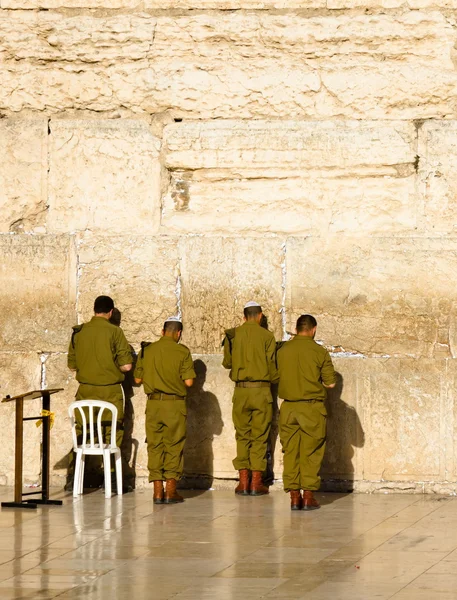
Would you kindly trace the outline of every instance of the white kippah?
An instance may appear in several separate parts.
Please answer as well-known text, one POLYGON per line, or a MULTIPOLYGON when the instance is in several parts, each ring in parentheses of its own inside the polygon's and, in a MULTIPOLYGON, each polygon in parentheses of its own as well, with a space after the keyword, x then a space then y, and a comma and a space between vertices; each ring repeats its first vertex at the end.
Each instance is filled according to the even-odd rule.
POLYGON ((166 319, 165 322, 177 322, 181 323, 181 319, 179 317, 175 316, 171 316, 166 319))
POLYGON ((255 307, 259 307, 260 309, 261 305, 260 304, 254 301, 250 301, 246 303, 244 307, 246 310, 246 308, 255 307))

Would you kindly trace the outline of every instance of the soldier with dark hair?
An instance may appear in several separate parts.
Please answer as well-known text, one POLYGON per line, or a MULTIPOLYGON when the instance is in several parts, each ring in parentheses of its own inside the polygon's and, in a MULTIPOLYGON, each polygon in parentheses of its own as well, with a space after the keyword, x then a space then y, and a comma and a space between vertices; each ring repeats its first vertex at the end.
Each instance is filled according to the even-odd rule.
MULTIPOLYGON (((112 402, 118 408, 118 417, 116 443, 119 447, 122 443, 123 431, 123 398, 122 383, 124 379, 124 374, 132 369, 132 356, 130 347, 121 328, 110 322, 114 309, 114 301, 108 296, 98 296, 94 303, 94 315, 90 321, 81 325, 74 326, 68 353, 68 367, 76 373, 76 378, 79 384, 75 400, 91 399, 112 402)), ((106 431, 107 440, 110 432, 107 426, 106 431)))
POLYGON ((277 382, 278 376, 275 359, 275 339, 272 333, 259 325, 263 315, 260 304, 250 301, 244 307, 244 325, 227 331, 223 343, 224 355, 223 366, 230 370, 230 377, 235 383, 232 415, 236 433, 237 455, 233 462, 234 467, 239 471, 239 484, 235 490, 235 494, 256 496, 266 494, 270 491, 262 482, 262 474, 266 467, 267 444, 272 422, 272 404, 271 383, 277 382), (250 482, 249 473, 253 474, 250 482))
POLYGON ((176 317, 171 317, 165 321, 161 337, 156 343, 143 343, 134 373, 135 383, 143 385, 148 398, 146 410, 146 434, 147 438, 149 481, 154 483, 154 504, 168 504, 181 502, 185 499, 176 492, 176 486, 183 473, 183 453, 186 436, 186 418, 187 414, 186 401, 187 387, 191 387, 196 376, 190 351, 187 347, 179 343, 183 328, 182 322, 176 317), (162 481, 166 482, 165 495, 162 481))
POLYGON ((296 334, 293 339, 283 344, 276 354, 280 379, 278 396, 284 400, 280 408, 279 431, 284 454, 284 469, 283 474, 284 490, 291 493, 291 510, 312 510, 320 507, 313 493, 320 488, 319 472, 324 455, 326 438, 326 409, 324 403, 326 396, 326 388, 335 388, 336 376, 330 356, 326 349, 314 341, 317 325, 316 319, 310 315, 300 315, 296 325, 296 334))

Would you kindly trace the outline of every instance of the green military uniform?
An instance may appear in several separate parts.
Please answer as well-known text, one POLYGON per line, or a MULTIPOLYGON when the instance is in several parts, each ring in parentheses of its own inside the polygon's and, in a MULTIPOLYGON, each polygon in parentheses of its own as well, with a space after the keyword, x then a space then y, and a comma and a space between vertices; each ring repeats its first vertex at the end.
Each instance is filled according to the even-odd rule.
POLYGON ((148 455, 149 482, 172 479, 179 480, 183 472, 183 452, 186 436, 186 387, 183 380, 196 378, 190 351, 188 348, 176 342, 172 337, 164 336, 158 341, 150 344, 144 344, 135 368, 134 377, 143 380, 144 389, 148 397, 146 409, 146 431, 148 455))
POLYGON ((285 491, 302 490, 317 491, 320 486, 319 472, 325 451, 326 429, 326 409, 324 403, 327 392, 322 384, 332 385, 336 380, 334 368, 328 351, 308 336, 298 335, 278 349, 277 358, 280 379, 278 396, 284 400, 280 409, 279 430, 284 456, 284 466, 283 479, 285 491))
MULTIPOLYGON (((73 332, 68 351, 68 367, 76 372, 76 378, 79 384, 75 400, 92 399, 110 402, 117 407, 118 413, 116 443, 120 447, 123 437, 123 394, 121 385, 124 380, 124 374, 120 371, 119 367, 132 363, 132 356, 130 347, 121 328, 111 323, 106 318, 94 316, 90 322, 73 327, 73 332)), ((105 432, 107 441, 109 439, 110 427, 107 427, 105 432)), ((81 431, 81 425, 78 420, 77 428, 79 436, 81 431)))
POLYGON ((275 357, 275 339, 272 333, 260 326, 256 321, 248 320, 241 326, 227 331, 223 344, 224 352, 223 366, 230 370, 230 378, 237 384, 234 391, 232 416, 236 432, 237 456, 233 461, 234 469, 239 470, 265 471, 266 467, 266 458, 267 444, 272 421, 273 403, 270 387, 278 378, 275 357))

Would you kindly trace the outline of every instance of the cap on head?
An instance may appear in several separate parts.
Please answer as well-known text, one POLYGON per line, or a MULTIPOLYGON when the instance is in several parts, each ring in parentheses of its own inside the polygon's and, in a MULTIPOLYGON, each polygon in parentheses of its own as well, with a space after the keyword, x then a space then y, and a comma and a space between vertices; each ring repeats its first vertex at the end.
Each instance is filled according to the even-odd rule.
POLYGON ((176 316, 171 316, 166 319, 164 323, 164 327, 163 328, 164 332, 169 332, 169 333, 182 331, 183 327, 183 326, 182 322, 180 318, 176 316))
POLYGON ((260 304, 254 301, 250 301, 245 304, 244 309, 244 316, 246 320, 255 319, 262 313, 262 310, 260 304))
POLYGON ((94 306, 94 313, 99 314, 107 314, 114 309, 114 302, 111 297, 102 295, 103 296, 99 296, 95 299, 94 306))

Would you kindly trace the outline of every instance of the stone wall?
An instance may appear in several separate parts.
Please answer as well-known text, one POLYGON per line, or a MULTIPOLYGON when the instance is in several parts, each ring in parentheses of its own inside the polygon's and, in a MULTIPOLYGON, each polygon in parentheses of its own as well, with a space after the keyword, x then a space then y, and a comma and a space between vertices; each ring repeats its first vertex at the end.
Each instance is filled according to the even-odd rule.
MULTIPOLYGON (((451 0, 0 0, 0 273, 0 392, 2 396, 45 385, 66 388, 53 402, 57 417, 52 437, 53 484, 63 485, 70 442, 67 408, 77 387, 65 364, 71 325, 89 318, 95 295, 112 294, 122 314, 122 327, 136 352, 142 339, 156 340, 165 316, 181 312, 185 325, 184 340, 197 359, 198 380, 189 397, 189 437, 186 453, 187 482, 214 480, 216 486, 233 477, 234 438, 230 415, 232 386, 221 364, 220 345, 223 329, 239 323, 243 304, 254 297, 262 303, 276 337, 282 339, 303 310, 318 317, 318 336, 331 351, 341 378, 329 398, 329 446, 323 471, 330 487, 363 490, 457 491, 456 399, 457 295, 453 282, 457 269, 457 2, 451 0)), ((124 451, 137 486, 145 483, 144 396, 139 388, 127 388, 127 438, 124 451)), ((4 439, 0 465, 0 483, 13 483, 13 408, 4 404, 0 416, 4 439)), ((39 480, 39 430, 27 424, 25 477, 29 484, 39 480)), ((273 451, 275 477, 281 478, 281 455, 277 442, 273 451)))

